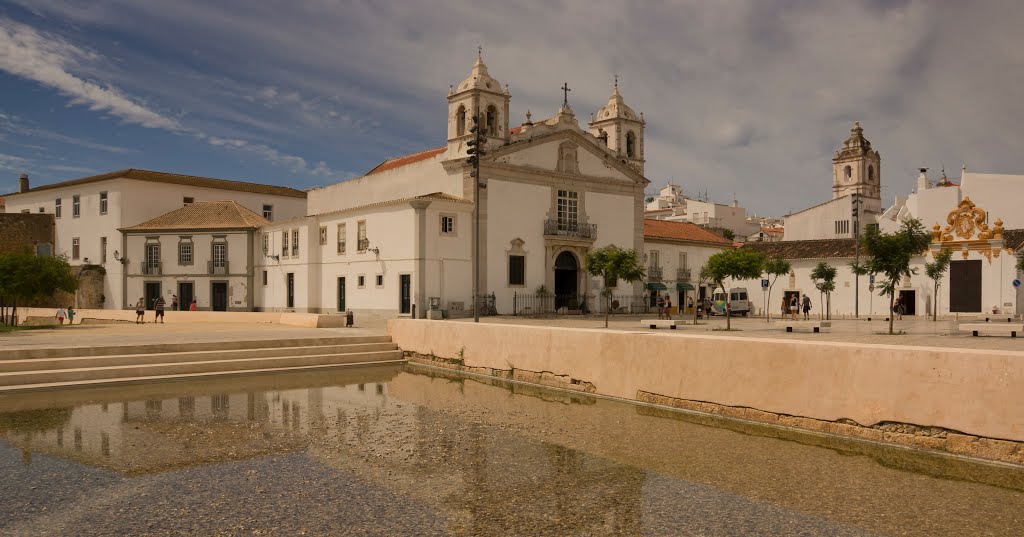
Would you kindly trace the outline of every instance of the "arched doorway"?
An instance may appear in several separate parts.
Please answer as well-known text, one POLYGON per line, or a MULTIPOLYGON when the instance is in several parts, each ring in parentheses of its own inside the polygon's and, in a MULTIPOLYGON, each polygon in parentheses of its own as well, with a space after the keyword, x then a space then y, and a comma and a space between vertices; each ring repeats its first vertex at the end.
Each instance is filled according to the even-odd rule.
POLYGON ((571 310, 575 305, 576 297, 578 293, 578 278, 579 264, 575 255, 568 251, 563 251, 557 256, 554 264, 555 278, 554 292, 555 296, 555 305, 556 309, 568 306, 571 310))

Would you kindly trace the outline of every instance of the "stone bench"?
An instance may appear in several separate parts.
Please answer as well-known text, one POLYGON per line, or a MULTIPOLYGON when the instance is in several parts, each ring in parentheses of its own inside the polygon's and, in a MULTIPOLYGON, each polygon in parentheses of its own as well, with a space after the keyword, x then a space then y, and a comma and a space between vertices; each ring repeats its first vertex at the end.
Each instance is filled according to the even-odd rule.
POLYGON ((793 332, 794 328, 811 328, 814 333, 819 333, 821 328, 831 328, 831 321, 827 320, 795 320, 797 321, 790 320, 788 321, 779 321, 773 324, 780 327, 785 327, 786 332, 793 332))
POLYGON ((986 322, 984 323, 967 323, 959 324, 959 331, 964 332, 971 332, 974 337, 978 336, 980 332, 1004 334, 1009 334, 1011 338, 1015 338, 1017 333, 1024 332, 1024 323, 1004 323, 1000 322, 992 323, 986 322))
POLYGON ((651 329, 655 329, 661 327, 667 327, 671 329, 676 329, 678 320, 659 320, 649 319, 647 320, 641 320, 640 323, 643 326, 647 326, 651 329))
POLYGON ((967 318, 961 318, 962 321, 965 321, 978 323, 985 322, 985 323, 992 322, 1001 322, 1012 323, 1014 320, 1014 314, 983 314, 967 318))

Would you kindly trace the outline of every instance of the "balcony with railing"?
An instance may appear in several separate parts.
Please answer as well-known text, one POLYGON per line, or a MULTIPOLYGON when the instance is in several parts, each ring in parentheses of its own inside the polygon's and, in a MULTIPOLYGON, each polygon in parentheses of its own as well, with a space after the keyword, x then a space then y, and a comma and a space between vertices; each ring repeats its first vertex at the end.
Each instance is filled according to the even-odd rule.
POLYGON ((221 261, 220 262, 211 260, 207 262, 208 268, 208 274, 215 275, 220 275, 229 274, 229 265, 227 260, 221 261))
POLYGON ((576 222, 561 221, 546 219, 544 223, 544 236, 561 237, 592 241, 596 239, 596 224, 587 224, 576 222))
POLYGON ((161 275, 161 262, 144 261, 140 263, 140 274, 145 275, 161 275))
POLYGON ((682 281, 687 281, 691 280, 691 269, 687 268, 678 268, 676 272, 677 280, 682 281))
POLYGON ((658 281, 662 280, 663 276, 663 269, 661 266, 653 265, 648 267, 647 274, 648 280, 653 281, 658 281))

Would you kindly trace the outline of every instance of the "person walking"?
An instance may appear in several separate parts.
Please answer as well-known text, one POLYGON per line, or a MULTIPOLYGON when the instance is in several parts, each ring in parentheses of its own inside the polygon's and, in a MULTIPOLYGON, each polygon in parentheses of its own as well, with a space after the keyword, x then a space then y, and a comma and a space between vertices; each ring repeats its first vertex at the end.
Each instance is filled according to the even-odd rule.
POLYGON ((789 309, 788 305, 788 301, 784 295, 781 300, 781 318, 784 319, 787 315, 789 309))
POLYGON ((809 313, 811 309, 811 301, 809 297, 804 293, 802 300, 803 320, 809 320, 809 313))
POLYGON ((69 326, 73 324, 75 312, 72 306, 68 306, 66 310, 66 311, 67 318, 69 326))
POLYGON ((136 320, 136 324, 144 324, 145 303, 144 298, 140 297, 136 305, 136 314, 137 316, 136 320))
POLYGON ((66 317, 66 313, 64 309, 62 307, 58 307, 57 312, 56 310, 55 318, 59 321, 60 325, 63 325, 66 317))
POLYGON ((892 313, 896 316, 897 320, 902 320, 903 310, 902 297, 896 297, 893 307, 893 311, 892 313))
POLYGON ((189 307, 189 311, 195 312, 196 310, 197 312, 197 304, 196 299, 193 299, 189 307))
POLYGON ((665 309, 665 301, 664 297, 659 294, 656 301, 658 313, 658 320, 664 319, 665 309))
POLYGON ((175 293, 172 297, 171 307, 172 311, 177 311, 179 307, 179 303, 178 298, 176 294, 175 293))
POLYGON ((665 303, 664 305, 665 309, 665 313, 666 319, 671 320, 672 310, 671 312, 672 306, 671 296, 667 295, 665 299, 665 303))
POLYGON ((799 307, 798 306, 798 295, 794 294, 791 298, 790 303, 790 311, 792 320, 797 320, 797 315, 799 307))
POLYGON ((154 303, 155 315, 154 322, 155 324, 159 318, 160 325, 164 323, 164 312, 166 303, 162 296, 159 296, 154 303))

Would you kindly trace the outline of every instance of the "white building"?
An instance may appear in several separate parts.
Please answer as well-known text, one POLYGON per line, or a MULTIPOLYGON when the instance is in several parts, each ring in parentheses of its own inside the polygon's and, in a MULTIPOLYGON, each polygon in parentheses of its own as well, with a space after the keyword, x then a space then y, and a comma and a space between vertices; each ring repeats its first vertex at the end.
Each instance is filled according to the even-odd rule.
POLYGON ((733 242, 717 234, 691 223, 648 219, 644 219, 644 258, 648 279, 647 288, 656 302, 657 293, 669 293, 676 307, 683 308, 693 301, 705 298, 710 292, 707 283, 698 287, 698 274, 710 256, 733 247, 733 242))
POLYGON ((758 231, 762 224, 756 219, 747 215, 746 209, 740 206, 738 200, 734 200, 729 204, 725 204, 687 197, 681 187, 670 183, 664 187, 654 199, 646 203, 644 216, 648 219, 688 222, 710 228, 727 229, 733 232, 736 238, 741 241, 758 231))
POLYGON ((448 92, 447 145, 384 162, 362 177, 309 192, 309 216, 265 227, 266 252, 258 269, 267 273, 267 285, 257 293, 258 308, 329 312, 345 309, 380 316, 415 314, 424 316, 431 299, 452 317, 472 308, 473 204, 479 201, 480 292, 493 298, 488 308, 500 313, 512 313, 517 296, 534 294, 541 286, 558 297, 559 307, 575 307, 579 295, 592 295, 604 282, 594 282, 583 270, 584 255, 592 248, 611 244, 643 250, 644 146, 644 119, 626 105, 616 83, 609 100, 586 128, 581 127, 566 100, 555 116, 535 123, 527 112, 526 122, 512 129, 509 114, 510 91, 490 75, 479 56, 468 77, 448 92), (479 115, 488 154, 481 159, 481 180, 484 186, 477 201, 467 153, 474 113, 479 115), (344 253, 339 253, 339 236, 344 238, 344 253))
POLYGON ((106 270, 103 307, 116 309, 133 307, 140 295, 128 296, 124 295, 125 267, 137 266, 142 259, 127 256, 120 229, 133 226, 194 202, 231 200, 271 220, 305 215, 307 193, 285 187, 134 169, 127 169, 110 173, 30 188, 27 176, 23 176, 18 193, 5 196, 8 212, 38 212, 54 214, 56 221, 56 253, 67 255, 72 266, 93 264, 102 266, 106 270))

